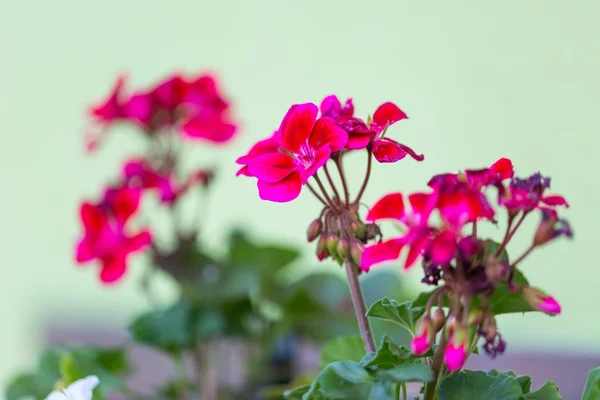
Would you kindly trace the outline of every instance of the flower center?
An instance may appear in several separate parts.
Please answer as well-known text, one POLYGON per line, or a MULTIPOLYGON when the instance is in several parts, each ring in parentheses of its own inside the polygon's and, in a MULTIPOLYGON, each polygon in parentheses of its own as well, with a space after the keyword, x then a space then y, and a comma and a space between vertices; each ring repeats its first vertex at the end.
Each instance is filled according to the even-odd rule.
POLYGON ((297 155, 297 160, 300 165, 306 169, 307 169, 313 165, 315 160, 316 154, 316 149, 311 146, 307 143, 301 145, 297 155))

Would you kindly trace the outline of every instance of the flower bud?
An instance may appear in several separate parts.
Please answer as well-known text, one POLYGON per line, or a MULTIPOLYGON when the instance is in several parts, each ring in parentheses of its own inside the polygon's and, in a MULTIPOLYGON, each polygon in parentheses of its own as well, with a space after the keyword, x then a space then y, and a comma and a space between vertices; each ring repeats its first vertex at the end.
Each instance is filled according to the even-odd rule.
POLYGON ((474 326, 478 325, 482 322, 483 318, 483 311, 480 309, 474 309, 469 312, 468 318, 468 322, 469 326, 474 326))
POLYGON ((482 322, 480 329, 483 337, 488 341, 493 341, 497 334, 497 328, 495 318, 492 314, 486 314, 482 322))
POLYGON ((417 355, 421 355, 427 352, 431 347, 435 338, 435 334, 430 319, 425 317, 418 322, 415 335, 411 343, 411 349, 413 354, 417 355))
POLYGON ((316 249, 316 253, 319 254, 323 253, 324 251, 326 254, 327 250, 327 236, 325 233, 323 236, 322 234, 317 243, 316 249))
POLYGON ((317 253, 317 257, 319 261, 320 261, 324 260, 327 256, 327 251, 325 250, 319 253, 317 253))
POLYGON ((441 308, 437 308, 433 314, 432 317, 432 322, 433 328, 435 332, 438 332, 443 328, 445 320, 445 315, 442 309, 441 308))
POLYGON ((551 296, 547 295, 541 291, 530 287, 524 287, 522 290, 523 298, 534 308, 547 314, 553 316, 561 313, 561 305, 551 296))
POLYGON ((336 234, 332 233, 328 233, 326 237, 326 243, 327 249, 330 255, 336 255, 337 253, 338 237, 336 234))
POLYGON ((376 237, 381 235, 380 227, 376 224, 367 224, 366 227, 366 240, 371 240, 376 238, 376 237))
POLYGON ((367 228, 365 224, 357 221, 352 221, 351 226, 352 231, 358 239, 363 240, 365 239, 367 231, 367 228))
POLYGON ((350 248, 350 244, 347 238, 343 237, 339 239, 337 246, 337 253, 339 257, 343 260, 346 259, 349 254, 350 248))
POLYGON ((572 239, 573 233, 569 223, 563 219, 559 219, 555 211, 551 210, 546 211, 542 211, 542 219, 536 231, 533 242, 537 246, 544 244, 560 236, 566 236, 572 239))
POLYGON ((458 324, 458 319, 456 315, 454 314, 452 314, 447 317, 445 326, 446 326, 448 332, 452 332, 458 324))
POLYGON ((313 241, 321 234, 323 225, 321 220, 319 219, 315 219, 309 226, 307 232, 307 238, 308 242, 312 242, 313 241))
POLYGON ((350 247, 350 253, 353 260, 356 265, 360 267, 361 265, 362 255, 364 247, 363 244, 356 240, 352 240, 350 247))
POLYGON ((452 332, 444 354, 444 361, 449 371, 452 372, 459 370, 465 363, 469 343, 468 332, 463 327, 458 327, 452 332))

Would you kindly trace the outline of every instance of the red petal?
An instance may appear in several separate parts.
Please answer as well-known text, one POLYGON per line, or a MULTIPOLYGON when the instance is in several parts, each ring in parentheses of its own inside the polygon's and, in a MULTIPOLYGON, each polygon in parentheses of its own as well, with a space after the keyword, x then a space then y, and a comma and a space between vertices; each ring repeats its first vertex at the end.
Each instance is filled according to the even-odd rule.
POLYGON ((373 265, 386 261, 394 260, 398 258, 404 244, 403 238, 396 238, 365 247, 361 260, 361 270, 368 272, 373 265))
POLYGON ((378 162, 383 163, 391 163, 396 162, 406 157, 407 154, 398 143, 390 140, 375 140, 373 148, 373 154, 378 162))
POLYGON ((302 180, 303 184, 307 182, 308 179, 316 173, 318 169, 324 165, 329 160, 331 156, 331 152, 330 147, 326 145, 327 146, 320 147, 316 152, 314 158, 313 163, 310 167, 306 169, 302 175, 302 180))
POLYGON ((107 284, 111 284, 115 282, 121 278, 124 274, 126 270, 126 260, 125 255, 118 254, 120 255, 112 255, 109 257, 107 257, 103 260, 100 274, 100 278, 103 283, 107 284))
POLYGON ((123 223, 129 219, 137 210, 139 205, 141 194, 141 188, 133 188, 123 187, 115 190, 108 190, 105 199, 112 211, 117 221, 123 223))
POLYGON ((312 130, 318 113, 318 109, 316 105, 312 103, 292 105, 283 119, 279 130, 281 133, 280 142, 282 148, 293 153, 297 153, 301 145, 306 142, 312 130))
POLYGON ((433 262, 439 265, 447 265, 450 261, 454 257, 457 246, 456 242, 457 238, 453 232, 449 231, 444 231, 435 238, 432 243, 429 253, 433 262))
POLYGON ((367 147, 371 140, 371 134, 364 134, 350 133, 348 136, 348 140, 346 144, 346 149, 351 150, 357 150, 362 149, 367 147))
POLYGON ((336 118, 340 115, 341 109, 341 104, 338 98, 334 94, 329 96, 325 97, 321 103, 320 107, 321 115, 336 118))
POLYGON ((387 125, 391 125, 400 120, 408 118, 406 114, 401 110, 393 103, 387 102, 378 107, 373 116, 373 121, 376 125, 382 129, 386 127, 387 125))
POLYGON ((124 244, 125 253, 129 253, 138 251, 149 245, 152 241, 152 237, 149 231, 143 231, 133 236, 128 238, 127 239, 124 244))
POLYGON ((338 126, 333 119, 327 117, 323 117, 316 121, 309 138, 309 144, 316 149, 328 144, 332 152, 338 151, 344 148, 348 139, 348 135, 346 131, 338 126))
POLYGON ((490 166, 489 170, 495 174, 502 180, 512 178, 514 175, 514 170, 513 165, 511 160, 506 158, 501 158, 490 166))
POLYGON ((119 76, 108 98, 101 104, 91 107, 90 112, 96 118, 103 121, 108 121, 122 117, 122 106, 121 102, 122 92, 125 82, 125 76, 119 76))
POLYGON ((229 141, 235 133, 237 129, 235 125, 223 120, 223 115, 206 112, 205 113, 199 114, 187 121, 181 128, 184 134, 191 138, 196 138, 208 140, 215 143, 223 143, 229 141))
POLYGON ((100 231, 106 222, 106 216, 99 207, 86 202, 84 202, 80 208, 80 214, 81 220, 86 231, 96 233, 100 231))
POLYGON ((92 240, 88 237, 84 237, 77 245, 76 250, 76 254, 75 258, 77 263, 84 263, 92 260, 97 257, 93 251, 92 240))
POLYGON ((550 206, 562 206, 569 207, 569 205, 563 196, 555 195, 550 195, 542 198, 542 202, 550 206))
POLYGON ((301 192, 302 184, 302 180, 299 171, 294 171, 285 178, 278 182, 270 183, 259 180, 257 183, 260 198, 264 200, 283 203, 291 201, 297 198, 301 192))
POLYGON ((418 257, 421 256, 426 247, 428 246, 431 240, 428 234, 420 234, 410 242, 410 249, 408 253, 407 257, 405 261, 404 268, 406 270, 413 266, 418 257))
POLYGON ((296 168, 296 164, 294 159, 287 155, 282 153, 269 153, 257 157, 250 161, 248 165, 248 171, 251 176, 255 176, 260 180, 269 183, 277 182, 283 179, 293 172, 296 168))
POLYGON ((375 221, 383 219, 401 219, 404 215, 404 208, 403 197, 401 193, 391 193, 381 198, 369 211, 366 217, 366 221, 375 221))

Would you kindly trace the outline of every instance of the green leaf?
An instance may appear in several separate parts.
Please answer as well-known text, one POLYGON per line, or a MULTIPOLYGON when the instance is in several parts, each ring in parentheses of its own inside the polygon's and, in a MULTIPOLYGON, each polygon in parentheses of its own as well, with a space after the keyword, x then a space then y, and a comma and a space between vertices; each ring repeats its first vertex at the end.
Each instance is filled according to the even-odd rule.
POLYGON ((229 265, 234 268, 251 269, 256 268, 268 271, 272 273, 288 265, 298 258, 300 254, 298 250, 289 247, 273 245, 259 245, 252 242, 248 239, 247 235, 238 230, 232 232, 230 238, 229 265))
POLYGON ((588 374, 585 387, 582 396, 582 400, 595 400, 600 399, 600 367, 592 369, 588 374))
POLYGON ((433 380, 433 373, 431 369, 419 361, 414 361, 409 363, 398 365, 397 367, 387 370, 379 371, 378 376, 396 383, 407 382, 428 382, 433 380))
POLYGON ((329 340, 323 346, 321 354, 321 360, 320 369, 336 361, 346 361, 344 360, 359 362, 365 355, 364 345, 360 336, 350 336, 348 337, 340 337, 329 340))
POLYGON ((406 328, 412 333, 414 333, 416 329, 416 324, 423 315, 425 311, 424 307, 415 307, 412 302, 406 302, 400 303, 385 296, 383 299, 374 303, 367 312, 367 316, 393 322, 406 328))
POLYGON ((439 393, 439 400, 463 400, 467 399, 472 400, 514 400, 519 399, 522 394, 521 386, 515 377, 505 374, 500 374, 495 376, 489 375, 482 371, 476 371, 464 370, 457 374, 451 375, 444 379, 440 386, 439 393))
POLYGON ((429 357, 433 355, 431 351, 420 356, 413 355, 410 350, 403 346, 399 346, 392 342, 390 338, 384 335, 381 341, 380 345, 376 351, 368 354, 361 360, 360 364, 365 368, 371 371, 375 371, 383 369, 392 369, 397 366, 424 357, 429 357))
POLYGON ((23 374, 15 377, 8 383, 5 394, 6 400, 20 400, 23 398, 31 397, 35 399, 44 399, 53 389, 53 384, 49 386, 39 381, 36 374, 23 374))
POLYGON ((520 385, 522 390, 523 394, 529 393, 531 388, 531 376, 518 376, 512 371, 501 372, 495 369, 491 369, 487 374, 491 376, 508 375, 516 378, 520 385))
POLYGON ((310 390, 311 386, 312 385, 308 384, 293 389, 284 391, 284 398, 290 400, 302 400, 304 395, 310 390))
POLYGON ((351 361, 336 361, 323 369, 311 386, 308 392, 304 393, 304 399, 367 399, 375 381, 375 379, 358 363, 351 361))
POLYGON ((132 337, 136 342, 145 344, 162 350, 169 353, 176 354, 190 347, 193 339, 192 332, 191 308, 188 304, 180 302, 164 310, 154 311, 141 315, 131 323, 128 329, 132 337))
POLYGON ((521 398, 529 400, 563 400, 563 396, 560 396, 558 387, 551 381, 546 381, 546 383, 535 391, 526 394, 521 398))

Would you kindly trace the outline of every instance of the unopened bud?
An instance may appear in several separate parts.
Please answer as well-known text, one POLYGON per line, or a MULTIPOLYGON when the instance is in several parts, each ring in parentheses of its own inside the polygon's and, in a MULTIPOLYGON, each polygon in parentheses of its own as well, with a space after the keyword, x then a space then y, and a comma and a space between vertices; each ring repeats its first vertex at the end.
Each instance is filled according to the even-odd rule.
POLYGON ((356 265, 360 267, 361 265, 362 255, 364 247, 363 244, 356 240, 353 240, 350 246, 350 253, 353 260, 356 265))
POLYGON ((325 259, 326 257, 327 259, 327 251, 325 250, 319 253, 317 253, 317 257, 319 261, 321 261, 325 259))
POLYGON ((381 232, 379 226, 375 224, 367 224, 366 227, 366 240, 371 240, 376 238, 376 237, 381 235, 381 232))
POLYGON ((358 239, 363 240, 365 239, 367 231, 367 227, 364 223, 356 221, 351 222, 351 227, 352 231, 358 239))
POLYGON ((350 248, 350 244, 347 238, 343 237, 339 239, 337 247, 337 253, 342 260, 346 259, 349 253, 350 248))
POLYGON ((326 235, 321 235, 317 243, 316 249, 316 253, 319 254, 327 251, 327 239, 326 235))
POLYGON ((445 320, 445 316, 443 311, 441 308, 437 308, 433 314, 431 320, 432 318, 432 323, 434 331, 438 332, 443 328, 445 320))
POLYGON ((321 234, 323 225, 321 220, 320 219, 316 219, 309 225, 307 233, 307 238, 308 242, 312 242, 313 241, 321 234))
POLYGON ((414 338, 412 339, 411 346, 412 353, 416 355, 421 355, 427 352, 431 347, 433 343, 435 337, 435 333, 432 326, 432 323, 428 317, 424 317, 417 324, 414 338))
POLYGON ((480 309, 474 309, 469 312, 468 318, 468 322, 469 326, 476 326, 480 324, 482 322, 483 318, 483 311, 480 309))
POLYGON ((469 336, 467 331, 462 327, 457 326, 452 333, 444 353, 444 361, 449 371, 452 372, 459 370, 465 363, 469 345, 469 336))
POLYGON ((542 212, 542 220, 537 229, 534 237, 533 244, 537 246, 544 244, 560 236, 566 236, 572 239, 573 233, 569 223, 565 220, 559 219, 555 211, 551 210, 545 211, 542 212))
POLYGON ((338 237, 336 234, 332 233, 328 233, 326 237, 326 243, 327 249, 330 255, 336 255, 337 253, 338 237))
POLYGON ((456 326, 458 326, 458 319, 456 315, 452 314, 447 317, 445 325, 447 329, 448 333, 449 332, 453 331, 456 326))
POLYGON ((547 314, 553 316, 561 313, 561 305, 552 297, 537 289, 530 287, 524 287, 522 290, 523 298, 534 308, 547 314))

